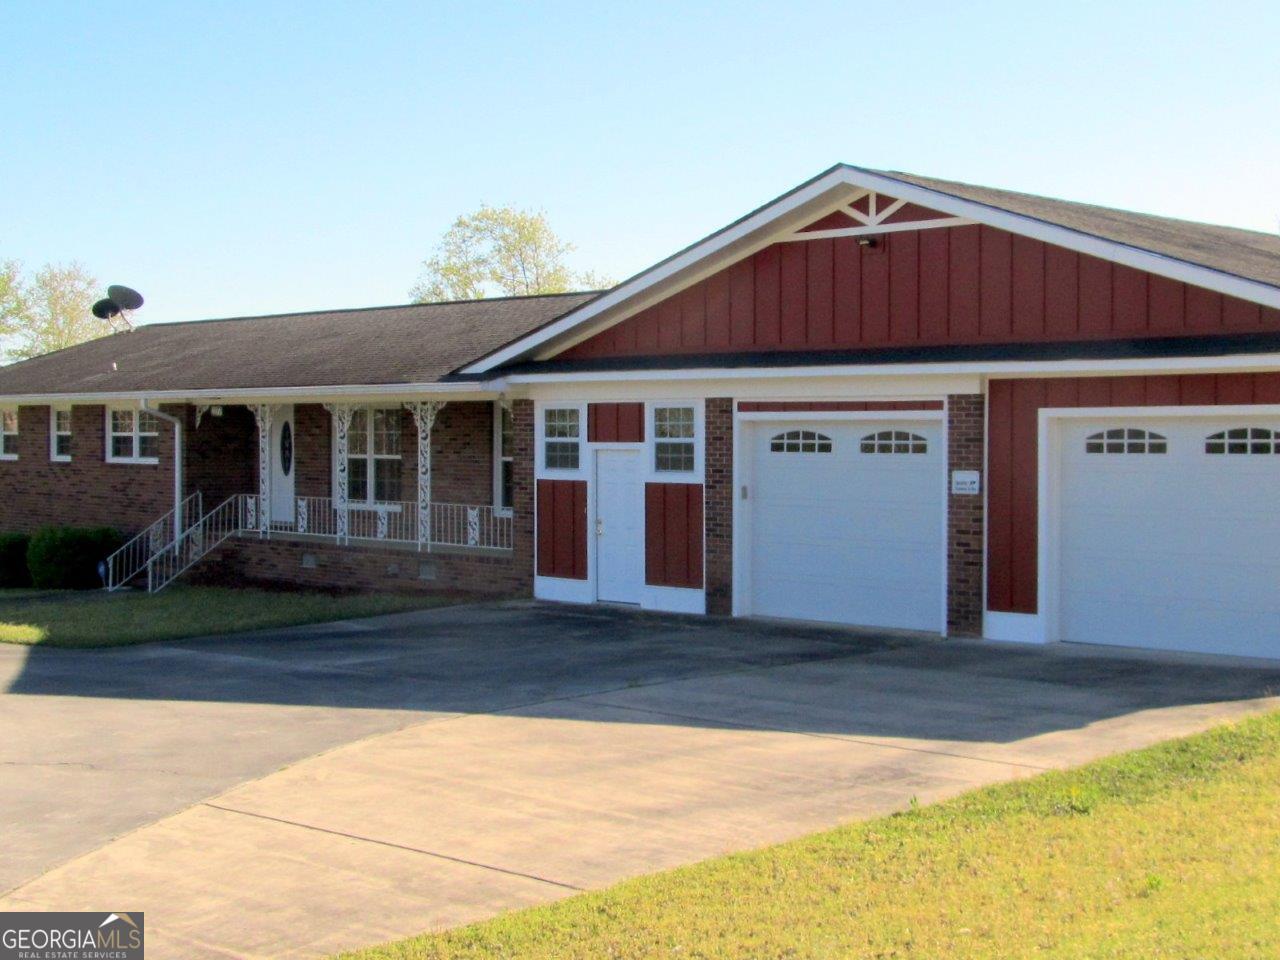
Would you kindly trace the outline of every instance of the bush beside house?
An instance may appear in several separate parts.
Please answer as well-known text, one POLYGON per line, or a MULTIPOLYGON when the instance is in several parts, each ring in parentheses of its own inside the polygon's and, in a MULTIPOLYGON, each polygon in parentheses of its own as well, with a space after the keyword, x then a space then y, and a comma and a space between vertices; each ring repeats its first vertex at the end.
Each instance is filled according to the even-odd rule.
POLYGON ((17 588, 28 587, 32 584, 27 561, 27 555, 30 539, 27 534, 17 533, 0 534, 0 588, 17 588))
POLYGON ((103 586, 98 572, 98 564, 123 544, 123 538, 119 532, 111 528, 89 528, 49 527, 37 531, 30 539, 26 560, 32 586, 42 589, 94 589, 103 586))

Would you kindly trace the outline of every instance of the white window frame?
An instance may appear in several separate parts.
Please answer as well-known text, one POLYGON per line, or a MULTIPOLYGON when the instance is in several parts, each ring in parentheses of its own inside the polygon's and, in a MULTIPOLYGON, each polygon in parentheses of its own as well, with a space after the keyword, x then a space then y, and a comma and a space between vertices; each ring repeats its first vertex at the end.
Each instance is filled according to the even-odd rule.
POLYGON ((50 446, 49 453, 50 461, 66 463, 72 460, 72 453, 59 454, 58 449, 58 439, 63 436, 68 437, 68 446, 69 448, 73 434, 73 427, 71 421, 71 406, 51 406, 49 422, 49 438, 50 446), (58 413, 66 413, 68 420, 68 427, 66 431, 58 431, 58 413))
MULTIPOLYGON (((348 507, 354 509, 390 512, 400 512, 403 501, 384 501, 375 499, 375 470, 373 465, 376 460, 394 460, 399 462, 402 479, 404 467, 404 433, 401 407, 387 403, 355 404, 351 409, 353 416, 356 411, 364 411, 366 418, 366 441, 365 452, 353 454, 369 461, 366 486, 366 498, 357 500, 350 493, 351 474, 348 465, 348 507), (396 414, 400 425, 400 453, 396 455, 374 453, 374 432, 373 428, 374 412, 379 410, 388 411, 396 414)), ((337 426, 335 417, 331 432, 331 480, 335 503, 337 487, 337 426)), ((347 457, 349 462, 353 455, 349 429, 347 457)))
POLYGON ((704 470, 705 418, 704 404, 703 400, 678 399, 672 400, 653 401, 646 404, 646 421, 645 442, 647 463, 646 476, 650 482, 694 483, 702 482, 704 470), (658 439, 656 425, 658 411, 672 408, 693 409, 693 467, 689 470, 657 470, 657 443, 669 441, 658 439))
POLYGON ((160 420, 156 418, 156 431, 144 431, 140 429, 141 415, 150 412, 135 407, 107 406, 104 412, 105 462, 127 464, 154 465, 159 463, 159 456, 139 456, 142 436, 160 436, 160 420), (132 428, 130 433, 114 433, 113 428, 113 413, 128 412, 132 417, 132 428), (131 437, 132 456, 118 456, 114 454, 113 437, 126 437, 131 437))
POLYGON ((495 514, 502 516, 513 516, 513 503, 503 503, 504 485, 503 481, 504 465, 510 461, 514 472, 514 456, 504 456, 502 452, 504 436, 503 425, 504 404, 500 401, 493 401, 493 494, 492 501, 495 514))
POLYGON ((8 437, 13 436, 16 448, 20 434, 19 408, 15 406, 0 407, 0 415, 12 413, 14 420, 14 431, 8 431, 4 429, 2 416, 0 416, 0 460, 7 461, 15 461, 19 459, 18 452, 8 453, 4 449, 8 437))
POLYGON ((540 473, 557 476, 577 477, 587 469, 586 442, 587 413, 585 404, 548 403, 538 409, 537 440, 537 462, 540 473), (577 416, 577 437, 546 437, 546 419, 548 414, 557 411, 573 411, 577 416), (546 461, 546 447, 548 442, 569 443, 576 443, 578 450, 578 462, 576 467, 549 466, 546 461))

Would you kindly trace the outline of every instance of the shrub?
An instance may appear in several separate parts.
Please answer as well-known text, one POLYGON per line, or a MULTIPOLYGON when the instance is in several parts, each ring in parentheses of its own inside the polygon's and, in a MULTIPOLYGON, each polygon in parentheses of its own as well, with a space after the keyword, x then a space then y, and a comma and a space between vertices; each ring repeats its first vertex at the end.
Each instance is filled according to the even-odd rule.
POLYGON ((39 530, 31 538, 27 553, 27 563, 33 587, 45 589, 93 589, 103 586, 97 570, 98 563, 121 546, 124 538, 113 528, 85 528, 51 527, 39 530))
POLYGON ((27 587, 31 585, 31 581, 27 563, 27 554, 30 538, 28 534, 12 533, 8 534, 0 534, 0 588, 27 587))

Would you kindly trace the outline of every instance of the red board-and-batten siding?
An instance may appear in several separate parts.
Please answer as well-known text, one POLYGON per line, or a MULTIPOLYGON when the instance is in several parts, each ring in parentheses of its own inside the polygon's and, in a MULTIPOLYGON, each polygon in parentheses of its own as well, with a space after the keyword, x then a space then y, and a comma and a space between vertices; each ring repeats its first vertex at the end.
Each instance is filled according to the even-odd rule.
POLYGON ((981 224, 881 234, 875 247, 862 247, 851 237, 776 243, 567 350, 561 357, 584 358, 724 352, 864 348, 916 345, 1065 341, 1280 330, 1280 311, 1158 276, 981 224))
POLYGON ((625 403, 592 403, 588 405, 588 441, 594 443, 617 442, 644 442, 644 404, 637 402, 625 403))
POLYGON ((645 540, 645 583, 652 586, 682 587, 700 589, 703 585, 704 496, 702 484, 651 483, 645 486, 646 535, 645 540))
POLYGON ((539 479, 536 486, 537 534, 537 575, 582 580, 587 579, 587 482, 582 480, 551 480, 539 479))
POLYGON ((995 611, 1026 613, 1037 612, 1038 472, 1038 412, 1043 408, 1240 405, 1280 403, 1280 373, 991 380, 988 387, 988 447, 987 608, 995 611))

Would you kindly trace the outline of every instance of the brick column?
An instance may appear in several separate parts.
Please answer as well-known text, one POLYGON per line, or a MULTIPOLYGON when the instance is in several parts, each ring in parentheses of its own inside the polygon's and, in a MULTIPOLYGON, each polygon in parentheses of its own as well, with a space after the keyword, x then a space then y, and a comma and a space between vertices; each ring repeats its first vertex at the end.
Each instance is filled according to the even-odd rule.
POLYGON ((707 613, 728 616, 732 608, 732 521, 734 484, 733 471, 733 398, 708 398, 705 403, 705 552, 707 613))
POLYGON ((513 459, 512 503, 513 513, 513 574, 525 594, 531 596, 533 591, 533 575, 535 551, 534 530, 535 490, 534 479, 534 413, 533 400, 521 399, 512 401, 513 459))
MULTIPOLYGON (((948 492, 947 579, 947 627, 949 636, 977 636, 981 634, 983 610, 984 533, 983 494, 953 494, 948 492)), ((948 435, 948 485, 951 470, 979 470, 984 490, 986 480, 983 470, 985 400, 982 394, 949 395, 947 399, 948 435)))

